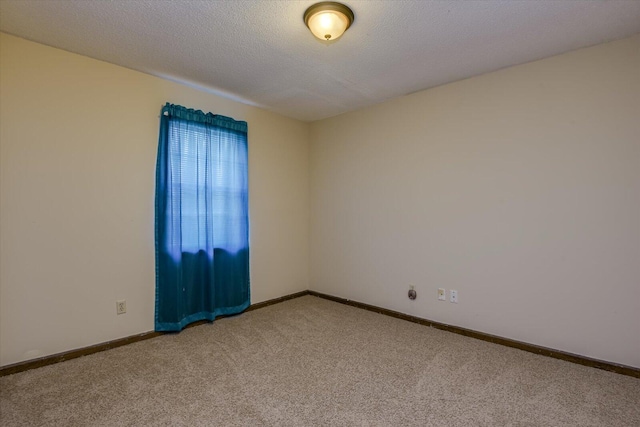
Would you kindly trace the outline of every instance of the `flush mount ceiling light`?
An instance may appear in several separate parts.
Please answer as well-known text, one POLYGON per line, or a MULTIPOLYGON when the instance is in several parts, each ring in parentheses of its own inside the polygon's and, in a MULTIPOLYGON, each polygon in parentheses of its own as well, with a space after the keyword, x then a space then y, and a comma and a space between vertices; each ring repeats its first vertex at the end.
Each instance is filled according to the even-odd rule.
POLYGON ((304 22, 313 34, 320 40, 332 41, 337 39, 350 27, 354 20, 354 14, 350 8, 340 3, 327 1, 314 4, 307 9, 304 14, 304 22))

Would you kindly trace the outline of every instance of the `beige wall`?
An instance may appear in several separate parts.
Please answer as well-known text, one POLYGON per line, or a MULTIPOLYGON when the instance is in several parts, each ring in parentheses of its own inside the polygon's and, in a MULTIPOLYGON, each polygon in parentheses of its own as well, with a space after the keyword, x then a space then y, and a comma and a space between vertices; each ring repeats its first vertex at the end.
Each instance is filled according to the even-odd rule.
POLYGON ((640 368, 640 35, 450 84, 315 123, 311 127, 311 289, 442 322, 640 368), (460 303, 437 302, 436 288, 458 289, 460 303), (406 297, 409 284, 415 285, 419 298, 412 303, 406 297))
POLYGON ((590 48, 451 84, 309 125, 155 77, 1 34, 0 62, 0 366, 148 331, 153 328, 154 274, 153 221, 154 172, 160 107, 167 101, 226 115, 249 123, 252 303, 259 302, 309 288, 418 316, 640 368, 640 36, 590 48), (459 304, 436 301, 437 287, 459 290, 459 304), (128 314, 115 316, 115 299, 127 299, 128 314), (411 303, 405 296, 410 283, 418 289, 418 299, 411 303))
POLYGON ((0 364, 5 365, 152 330, 154 305, 154 179, 160 108, 167 101, 248 121, 249 133, 252 303, 308 289, 308 124, 303 123, 162 79, 2 34, 0 49, 0 364), (127 299, 127 314, 115 315, 115 300, 127 299))

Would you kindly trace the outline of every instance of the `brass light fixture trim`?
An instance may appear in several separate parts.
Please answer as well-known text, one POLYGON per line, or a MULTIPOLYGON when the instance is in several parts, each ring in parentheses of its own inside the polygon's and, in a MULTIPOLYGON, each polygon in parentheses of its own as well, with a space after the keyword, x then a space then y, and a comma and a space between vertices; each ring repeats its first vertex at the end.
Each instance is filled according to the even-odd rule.
POLYGON ((352 10, 345 5, 337 2, 327 1, 314 4, 305 11, 303 17, 305 24, 316 37, 322 40, 330 41, 338 39, 352 24, 354 20, 354 15, 352 10))

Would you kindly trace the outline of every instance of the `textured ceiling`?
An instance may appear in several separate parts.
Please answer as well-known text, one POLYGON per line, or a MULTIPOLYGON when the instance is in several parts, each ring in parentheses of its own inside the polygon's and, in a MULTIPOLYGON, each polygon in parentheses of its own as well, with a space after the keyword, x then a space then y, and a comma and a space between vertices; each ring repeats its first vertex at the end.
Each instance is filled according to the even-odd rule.
POLYGON ((35 41, 151 74, 195 85, 219 94, 306 121, 318 120, 427 88, 588 46, 640 33, 640 1, 515 1, 404 1, 346 0, 356 17, 353 25, 342 38, 327 45, 313 37, 302 21, 303 11, 315 1, 231 0, 227 1, 143 0, 58 0, 54 1, 0 0, 0 30, 35 41))

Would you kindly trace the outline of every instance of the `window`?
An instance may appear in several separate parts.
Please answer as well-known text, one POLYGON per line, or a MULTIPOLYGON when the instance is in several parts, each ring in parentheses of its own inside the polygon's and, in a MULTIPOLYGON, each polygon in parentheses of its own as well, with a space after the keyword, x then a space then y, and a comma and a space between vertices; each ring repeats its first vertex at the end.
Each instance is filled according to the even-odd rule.
POLYGON ((167 234, 172 237, 167 242, 167 249, 177 258, 181 252, 195 253, 201 250, 211 253, 214 248, 235 252, 247 246, 247 204, 247 149, 246 138, 237 133, 199 123, 191 123, 178 120, 170 120, 168 132, 171 190, 167 207, 173 220, 167 222, 167 234))

